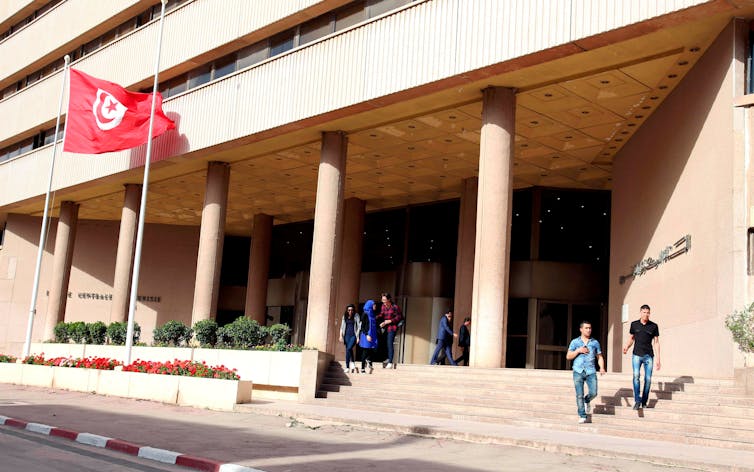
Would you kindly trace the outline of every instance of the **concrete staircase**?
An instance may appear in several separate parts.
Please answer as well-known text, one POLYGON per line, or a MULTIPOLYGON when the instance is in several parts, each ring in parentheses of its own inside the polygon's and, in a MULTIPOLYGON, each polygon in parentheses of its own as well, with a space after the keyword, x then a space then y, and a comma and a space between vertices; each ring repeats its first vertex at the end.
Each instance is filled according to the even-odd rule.
POLYGON ((599 397, 593 401, 594 411, 589 424, 577 424, 575 395, 570 371, 514 369, 482 369, 462 367, 417 365, 400 365, 394 370, 388 370, 376 363, 373 374, 345 374, 342 363, 332 362, 315 400, 315 404, 397 413, 572 431, 580 431, 632 438, 671 441, 694 445, 736 449, 754 452, 754 397, 748 396, 730 379, 708 379, 654 375, 648 408, 638 411, 632 410, 633 398, 630 373, 609 373, 599 378, 599 397))

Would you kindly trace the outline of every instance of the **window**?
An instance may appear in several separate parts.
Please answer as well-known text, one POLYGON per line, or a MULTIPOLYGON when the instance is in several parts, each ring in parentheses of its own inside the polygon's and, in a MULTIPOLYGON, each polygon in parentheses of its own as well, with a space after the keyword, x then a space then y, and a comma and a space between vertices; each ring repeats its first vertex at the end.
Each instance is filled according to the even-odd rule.
POLYGON ((299 46, 313 41, 319 38, 326 36, 334 31, 334 23, 332 20, 331 15, 323 15, 301 25, 299 31, 299 46))
POLYGON ((4 99, 5 98, 17 92, 20 88, 20 82, 16 82, 3 89, 0 98, 4 99))
POLYGON ((532 191, 529 189, 513 191, 511 225, 511 245, 510 260, 516 261, 531 260, 530 250, 531 244, 531 221, 532 199, 532 191))
POLYGON ((385 211, 367 214, 365 218, 363 242, 362 272, 372 272, 393 270, 403 262, 403 254, 405 237, 406 209, 385 211))
POLYGON ((313 221, 294 223, 274 226, 272 230, 270 266, 269 278, 293 277, 300 272, 309 270, 311 259, 311 252, 313 236, 313 221))
POLYGON ((208 82, 211 80, 211 69, 210 65, 206 65, 199 68, 193 70, 188 73, 188 89, 193 88, 208 82))
POLYGON ((212 80, 218 79, 232 73, 236 71, 236 54, 230 54, 219 59, 214 62, 212 80))
POLYGON ((237 70, 239 70, 265 60, 268 56, 267 39, 241 49, 238 53, 237 64, 237 70))
POLYGON ((160 90, 164 98, 167 98, 178 94, 184 92, 187 88, 187 77, 185 73, 161 85, 160 90))
POLYGON ((409 233, 408 262, 438 262, 448 266, 454 266, 456 258, 460 202, 456 201, 410 207, 409 216, 409 233))
POLYGON ((289 30, 270 38, 270 57, 280 54, 293 48, 294 46, 294 30, 289 30))
MULTIPOLYGON (((41 145, 47 145, 53 143, 55 139, 55 127, 50 129, 46 130, 41 133, 41 145)), ((56 140, 59 141, 63 139, 64 131, 64 126, 62 122, 56 140)))
POLYGON ((359 1, 337 12, 335 22, 335 30, 338 31, 350 27, 367 19, 367 16, 365 6, 365 2, 359 1))
POLYGON ((409 3, 414 0, 370 0, 368 8, 368 13, 369 19, 405 5, 409 3))
POLYGON ((539 259, 552 261, 607 264, 609 257, 610 229, 610 193, 606 191, 589 191, 543 190, 541 194, 539 259))
POLYGON ((222 261, 220 277, 220 284, 223 286, 246 286, 248 279, 249 258, 250 250, 250 237, 225 236, 223 245, 222 256, 222 261))

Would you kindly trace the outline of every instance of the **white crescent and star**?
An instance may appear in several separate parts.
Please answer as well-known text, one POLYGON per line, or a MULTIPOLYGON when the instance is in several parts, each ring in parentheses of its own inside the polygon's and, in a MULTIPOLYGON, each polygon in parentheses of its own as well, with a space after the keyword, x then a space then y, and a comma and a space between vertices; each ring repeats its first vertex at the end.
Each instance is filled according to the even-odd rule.
POLYGON ((98 88, 96 93, 96 97, 92 107, 92 111, 99 129, 105 131, 111 130, 117 127, 121 122, 128 108, 118 101, 113 95, 106 91, 98 88))

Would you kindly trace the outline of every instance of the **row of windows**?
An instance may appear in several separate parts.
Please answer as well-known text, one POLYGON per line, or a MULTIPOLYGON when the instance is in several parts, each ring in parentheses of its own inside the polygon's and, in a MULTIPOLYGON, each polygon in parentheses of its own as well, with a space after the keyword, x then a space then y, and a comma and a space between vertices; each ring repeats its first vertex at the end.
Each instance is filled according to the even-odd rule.
POLYGON ((0 41, 1 41, 21 30, 26 26, 53 8, 53 7, 62 2, 62 0, 54 0, 50 1, 40 8, 36 10, 31 14, 20 21, 14 24, 7 30, 0 32, 0 41))
MULTIPOLYGON (((43 146, 54 143, 55 127, 41 131, 35 135, 20 142, 7 147, 0 150, 0 163, 5 161, 43 146)), ((58 133, 57 141, 63 139, 64 130, 62 124, 58 133)))
MULTIPOLYGON (((161 10, 162 5, 158 4, 135 16, 87 43, 79 46, 69 53, 72 62, 85 56, 127 34, 145 25, 154 19, 158 18, 161 10)), ((8 86, 0 92, 0 100, 6 98, 52 74, 64 67, 64 58, 61 57, 8 86)), ((166 11, 174 9, 190 0, 171 0, 166 6, 166 11)))
MULTIPOLYGON (((609 191, 596 191, 531 188, 513 191, 513 198, 510 260, 515 261, 535 260, 590 264, 606 269, 609 261, 610 245, 610 211, 611 199, 609 191), (532 222, 537 226, 536 251, 531 252, 532 234, 532 222)), ((451 270, 455 267, 459 213, 459 200, 395 209, 366 214, 364 225, 362 271, 367 272, 391 271, 399 268, 405 258, 407 262, 436 262, 451 270)), ((313 221, 278 225, 273 227, 270 270, 270 279, 291 276, 309 269, 313 234, 313 221)), ((224 275, 234 280, 226 280, 227 285, 245 285, 246 266, 240 265, 235 269, 224 275)))
MULTIPOLYGON (((359 0, 315 18, 290 29, 225 56, 163 83, 159 87, 164 99, 209 82, 330 34, 410 3, 416 0, 359 0)), ((156 5, 95 39, 79 47, 70 54, 72 61, 80 58, 159 17, 160 5, 156 5)), ((7 160, 52 142, 51 137, 55 130, 46 130, 33 138, 29 138, 0 150, 0 162, 7 160)), ((64 67, 64 59, 60 59, 33 73, 2 91, 1 100, 64 67)), ((190 0, 171 0, 165 9, 173 9, 190 0)), ((142 92, 151 92, 151 88, 146 88, 142 92)))
MULTIPOLYGON (((352 2, 345 6, 327 13, 280 33, 218 59, 210 63, 198 67, 182 75, 160 84, 160 91, 165 99, 232 73, 323 37, 415 1, 416 0, 361 0, 352 2)), ((148 92, 151 88, 142 90, 148 92)))

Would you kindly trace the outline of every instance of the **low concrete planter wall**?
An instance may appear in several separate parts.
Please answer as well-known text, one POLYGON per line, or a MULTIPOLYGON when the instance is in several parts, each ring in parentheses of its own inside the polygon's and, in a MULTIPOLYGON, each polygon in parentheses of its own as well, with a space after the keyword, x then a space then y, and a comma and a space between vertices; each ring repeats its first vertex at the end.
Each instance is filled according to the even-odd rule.
POLYGON ((130 398, 156 401, 165 403, 221 410, 232 410, 237 403, 247 403, 251 401, 252 391, 252 382, 244 381, 190 377, 77 368, 43 366, 23 364, 0 363, 0 382, 50 388, 56 388, 130 398))
MULTIPOLYGON (((251 381, 254 388, 254 397, 260 399, 278 399, 301 400, 313 398, 332 355, 311 350, 299 352, 258 351, 194 348, 154 347, 134 346, 131 353, 131 360, 157 361, 162 362, 178 359, 204 362, 212 366, 223 366, 236 370, 242 381, 251 381)), ((123 360, 125 356, 125 346, 40 343, 32 343, 31 354, 43 354, 46 358, 55 357, 100 357, 123 360)))

